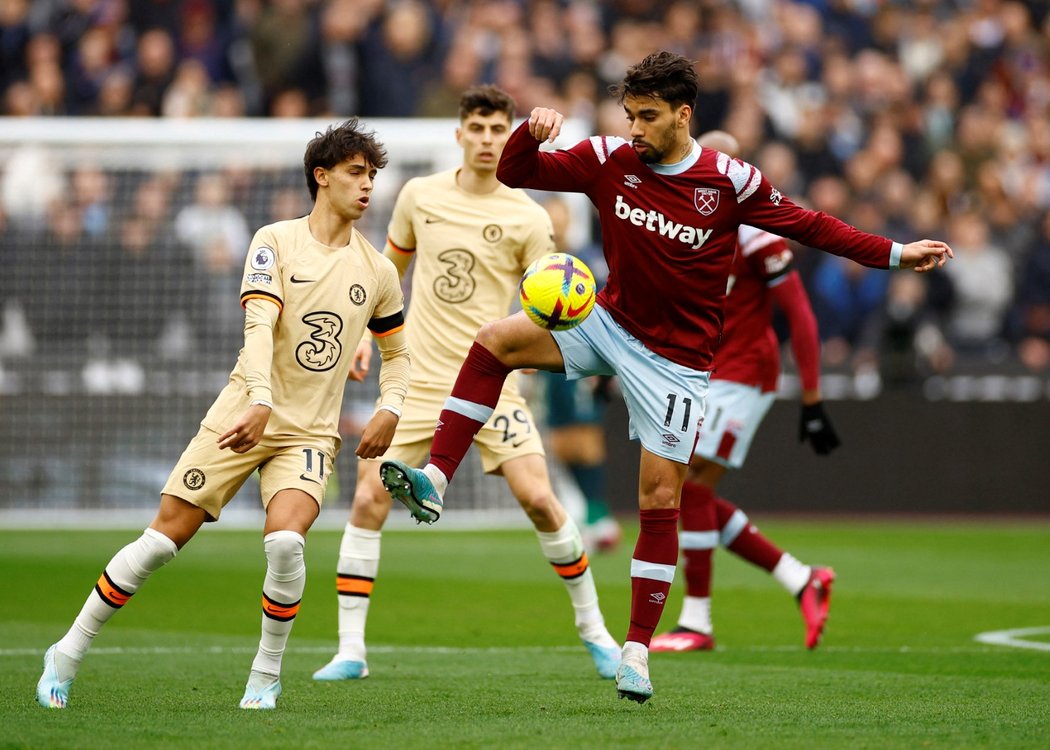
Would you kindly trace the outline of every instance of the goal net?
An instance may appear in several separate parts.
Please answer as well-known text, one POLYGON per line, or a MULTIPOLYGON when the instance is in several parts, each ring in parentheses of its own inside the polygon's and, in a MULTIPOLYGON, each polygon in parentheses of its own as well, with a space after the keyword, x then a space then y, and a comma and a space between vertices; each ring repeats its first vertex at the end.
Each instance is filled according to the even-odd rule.
MULTIPOLYGON (((0 324, 0 523, 141 523, 150 517, 168 473, 229 375, 242 339, 238 292, 245 254, 256 227, 305 214, 310 208, 301 162, 306 142, 331 122, 308 120, 121 120, 9 118, 0 130, 0 237, 4 269, 0 324)), ((455 167, 462 156, 453 139, 455 120, 377 120, 366 123, 386 146, 391 163, 377 178, 371 207, 357 226, 377 248, 383 248, 386 227, 397 191, 411 177, 455 167)), ((519 525, 526 520, 501 480, 483 475, 472 450, 449 496, 449 525, 519 525)), ((343 523, 356 479, 355 434, 374 410, 378 367, 365 383, 347 382, 342 425, 344 444, 322 518, 343 523)), ((232 502, 223 516, 254 523, 260 513, 257 482, 253 477, 232 502)), ((575 241, 584 241, 589 225, 587 204, 573 200, 575 241)), ((584 134, 571 122, 563 141, 571 143, 584 134)))

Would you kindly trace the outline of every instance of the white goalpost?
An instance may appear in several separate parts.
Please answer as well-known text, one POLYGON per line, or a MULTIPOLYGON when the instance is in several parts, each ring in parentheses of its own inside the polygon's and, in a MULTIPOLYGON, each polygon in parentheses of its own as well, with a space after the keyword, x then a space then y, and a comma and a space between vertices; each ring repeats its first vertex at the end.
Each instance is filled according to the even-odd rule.
MULTIPOLYGON (((143 526, 154 512, 160 487, 232 368, 241 341, 238 292, 244 256, 253 232, 263 224, 304 214, 310 209, 301 162, 306 143, 333 120, 208 120, 20 118, 3 120, 0 132, 0 244, 4 268, 0 309, 0 526, 143 526)), ((373 120, 364 122, 386 146, 390 163, 377 178, 371 207, 357 227, 380 249, 397 191, 409 178, 457 166, 462 155, 454 140, 455 120, 373 120)), ((455 482, 442 527, 523 526, 528 523, 501 479, 484 476, 472 450, 455 482)), ((354 432, 371 413, 377 390, 375 368, 366 384, 348 382, 343 415, 344 443, 321 522, 338 527, 345 521, 355 479, 354 432)), ((256 524, 261 515, 256 484, 250 480, 224 513, 222 526, 256 524)), ((572 243, 582 244, 590 238, 590 207, 581 196, 567 196, 574 214, 572 243)), ((558 146, 587 136, 582 123, 569 122, 558 146)), ((390 520, 397 526, 411 524, 396 508, 390 520)))

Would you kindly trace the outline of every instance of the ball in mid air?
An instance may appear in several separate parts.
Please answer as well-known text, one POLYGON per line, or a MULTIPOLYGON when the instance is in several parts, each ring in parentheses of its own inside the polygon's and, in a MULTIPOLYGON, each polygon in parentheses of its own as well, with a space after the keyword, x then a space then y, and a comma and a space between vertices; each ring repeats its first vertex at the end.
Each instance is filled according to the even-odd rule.
POLYGON ((594 307, 596 293, 596 283, 592 273, 585 263, 571 254, 555 253, 536 259, 524 272, 519 287, 519 296, 523 310, 534 323, 547 330, 560 331, 571 329, 583 321, 594 307))

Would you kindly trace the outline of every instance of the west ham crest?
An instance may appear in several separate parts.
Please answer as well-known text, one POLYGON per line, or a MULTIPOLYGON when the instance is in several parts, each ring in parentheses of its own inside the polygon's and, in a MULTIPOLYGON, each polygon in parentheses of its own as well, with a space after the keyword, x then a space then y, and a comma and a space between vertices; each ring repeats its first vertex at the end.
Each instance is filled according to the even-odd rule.
POLYGON ((718 206, 720 193, 718 189, 712 188, 696 188, 694 191, 694 204, 698 212, 704 216, 709 216, 714 213, 718 206))

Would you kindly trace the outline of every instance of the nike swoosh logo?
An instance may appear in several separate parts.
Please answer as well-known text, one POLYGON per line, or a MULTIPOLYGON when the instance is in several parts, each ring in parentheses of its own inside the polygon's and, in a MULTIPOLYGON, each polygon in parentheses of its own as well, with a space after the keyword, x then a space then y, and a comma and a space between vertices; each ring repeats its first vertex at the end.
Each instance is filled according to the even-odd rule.
POLYGON ((440 222, 444 221, 444 217, 427 216, 425 219, 425 223, 428 224, 440 222))
POLYGON ((293 274, 290 278, 290 281, 297 284, 302 283, 312 283, 316 280, 302 279, 298 279, 293 274))
POLYGON ((304 473, 300 475, 300 480, 304 481, 308 481, 313 483, 320 484, 318 480, 313 478, 309 476, 304 473))

